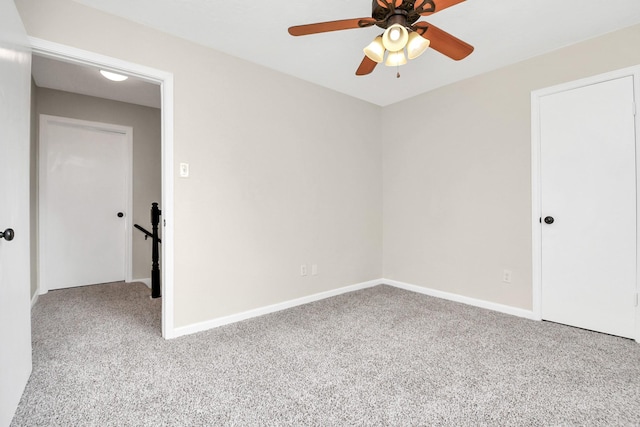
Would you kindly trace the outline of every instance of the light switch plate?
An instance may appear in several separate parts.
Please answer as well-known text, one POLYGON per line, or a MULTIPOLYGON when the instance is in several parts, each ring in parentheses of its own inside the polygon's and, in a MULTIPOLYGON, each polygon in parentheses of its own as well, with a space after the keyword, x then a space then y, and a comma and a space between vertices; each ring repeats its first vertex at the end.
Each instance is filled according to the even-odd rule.
POLYGON ((179 171, 180 177, 184 177, 183 178, 189 177, 189 163, 180 163, 180 166, 179 171))

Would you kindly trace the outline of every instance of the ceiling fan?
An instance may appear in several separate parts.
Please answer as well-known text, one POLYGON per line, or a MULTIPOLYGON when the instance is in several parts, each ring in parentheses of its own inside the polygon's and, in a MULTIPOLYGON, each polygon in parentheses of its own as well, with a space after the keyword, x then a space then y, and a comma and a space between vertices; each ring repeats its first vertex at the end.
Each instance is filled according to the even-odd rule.
POLYGON ((331 21, 290 27, 287 31, 294 36, 301 36, 340 30, 371 27, 375 25, 385 30, 383 34, 376 37, 373 42, 364 48, 365 56, 355 74, 359 76, 370 74, 375 68, 377 64, 383 61, 387 52, 385 65, 392 66, 404 65, 408 59, 415 59, 429 47, 455 60, 460 60, 465 58, 473 52, 474 47, 425 21, 416 22, 423 16, 428 16, 455 5, 466 0, 373 0, 371 17, 331 21))

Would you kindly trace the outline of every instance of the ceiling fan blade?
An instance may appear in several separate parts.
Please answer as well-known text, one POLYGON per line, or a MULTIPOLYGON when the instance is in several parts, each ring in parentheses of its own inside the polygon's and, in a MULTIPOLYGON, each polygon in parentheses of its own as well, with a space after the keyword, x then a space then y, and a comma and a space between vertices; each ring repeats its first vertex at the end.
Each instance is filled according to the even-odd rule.
POLYGON ((430 47, 439 52, 455 60, 460 60, 465 58, 473 52, 474 47, 446 32, 426 22, 417 22, 413 27, 423 38, 430 40, 430 47))
POLYGON ((417 0, 414 4, 414 9, 419 12, 423 16, 427 16, 441 11, 445 9, 458 4, 466 0, 417 0))
POLYGON ((357 76, 361 76, 369 74, 374 70, 377 65, 377 63, 366 56, 365 56, 357 70, 356 73, 357 76))
POLYGON ((377 3, 382 7, 390 10, 392 8, 389 6, 393 6, 394 8, 398 8, 402 5, 403 1, 404 0, 377 0, 377 3))
POLYGON ((324 22, 290 27, 287 31, 293 36, 298 36, 314 34, 340 30, 360 28, 368 27, 372 25, 376 22, 373 18, 358 18, 354 19, 350 19, 324 22))

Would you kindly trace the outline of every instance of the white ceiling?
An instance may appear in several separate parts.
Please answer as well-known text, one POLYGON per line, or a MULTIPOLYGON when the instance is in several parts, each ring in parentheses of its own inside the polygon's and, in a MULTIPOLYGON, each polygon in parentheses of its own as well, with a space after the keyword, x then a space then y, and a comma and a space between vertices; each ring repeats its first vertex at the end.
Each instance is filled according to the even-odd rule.
POLYGON ((96 68, 72 64, 34 55, 32 62, 32 75, 37 86, 74 93, 158 108, 161 106, 161 96, 159 86, 130 76, 125 82, 113 82, 103 77, 96 68))
POLYGON ((640 0, 469 0, 420 21, 427 21, 473 45, 476 50, 466 59, 456 62, 431 49, 421 56, 400 68, 402 78, 396 79, 396 69, 380 65, 368 76, 356 77, 354 73, 363 57, 362 49, 382 30, 375 27, 297 37, 290 36, 287 32, 289 26, 340 19, 369 17, 371 13, 371 0, 300 0, 278 1, 196 0, 74 0, 79 2, 270 68, 382 106, 394 103, 441 86, 619 29, 640 23, 640 0))

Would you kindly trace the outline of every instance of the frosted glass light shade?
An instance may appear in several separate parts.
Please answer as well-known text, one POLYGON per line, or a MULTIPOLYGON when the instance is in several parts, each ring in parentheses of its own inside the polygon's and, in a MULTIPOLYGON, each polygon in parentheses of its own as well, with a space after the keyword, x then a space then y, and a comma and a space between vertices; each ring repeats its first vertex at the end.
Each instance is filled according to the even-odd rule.
POLYGON ((430 45, 430 41, 424 38, 416 32, 412 32, 409 36, 407 46, 407 55, 410 60, 414 59, 421 55, 430 45))
POLYGON ((128 79, 128 76, 123 75, 111 72, 104 70, 100 70, 100 73, 106 78, 113 81, 119 82, 128 79))
POLYGON ((384 47, 391 52, 395 52, 401 50, 406 46, 409 36, 407 29, 403 26, 399 24, 393 24, 385 30, 383 34, 382 41, 384 47))
POLYGON ((400 50, 393 52, 389 52, 387 59, 385 63, 386 66, 398 66, 403 65, 407 63, 407 60, 404 53, 404 50, 400 50))
POLYGON ((385 49, 382 42, 382 37, 378 36, 366 47, 364 48, 364 52, 367 57, 373 61, 379 63, 383 61, 384 57, 385 49))

